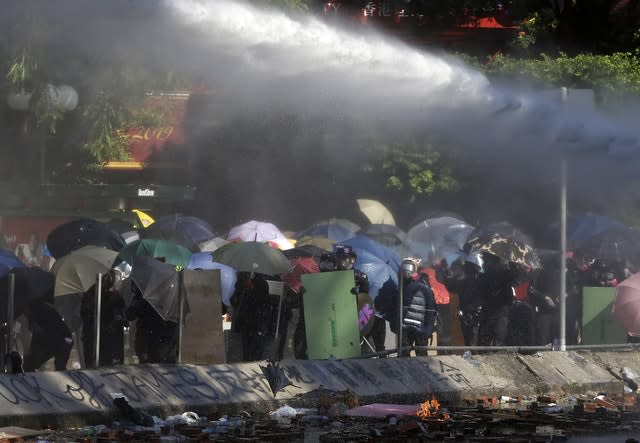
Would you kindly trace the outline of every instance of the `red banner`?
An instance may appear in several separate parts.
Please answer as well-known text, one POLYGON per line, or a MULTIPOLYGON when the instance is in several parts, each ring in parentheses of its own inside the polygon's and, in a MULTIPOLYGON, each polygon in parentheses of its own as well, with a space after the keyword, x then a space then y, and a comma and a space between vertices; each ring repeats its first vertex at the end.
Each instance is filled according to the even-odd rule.
MULTIPOLYGON (((185 144, 184 121, 189 97, 189 93, 178 94, 149 95, 146 99, 141 111, 148 112, 154 114, 154 118, 161 121, 153 126, 142 126, 131 128, 122 133, 128 139, 129 162, 145 163, 149 162, 153 163, 157 154, 161 154, 166 150, 172 150, 185 144)), ((175 154, 169 157, 175 158, 175 154)))

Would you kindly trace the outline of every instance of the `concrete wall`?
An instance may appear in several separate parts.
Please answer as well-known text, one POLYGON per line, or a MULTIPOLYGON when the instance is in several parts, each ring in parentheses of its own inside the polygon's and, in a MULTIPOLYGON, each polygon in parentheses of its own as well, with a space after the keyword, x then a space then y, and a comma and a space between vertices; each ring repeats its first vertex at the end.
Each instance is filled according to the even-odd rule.
POLYGON ((342 391, 349 389, 359 397, 362 404, 374 402, 417 403, 427 400, 433 394, 441 401, 455 404, 463 400, 495 395, 528 396, 540 394, 565 395, 589 392, 622 392, 624 384, 618 375, 624 366, 640 374, 640 352, 633 350, 613 352, 543 352, 527 355, 508 353, 478 354, 468 361, 457 355, 417 358, 358 359, 339 361, 284 361, 279 365, 292 383, 274 396, 262 371, 265 362, 203 366, 181 365, 144 365, 60 372, 48 372, 0 376, 0 425, 17 425, 30 427, 63 426, 104 423, 109 425, 113 419, 112 394, 121 393, 127 396, 131 405, 161 417, 192 410, 213 418, 245 409, 256 412, 267 411, 286 403, 293 406, 314 406, 323 390, 342 391))

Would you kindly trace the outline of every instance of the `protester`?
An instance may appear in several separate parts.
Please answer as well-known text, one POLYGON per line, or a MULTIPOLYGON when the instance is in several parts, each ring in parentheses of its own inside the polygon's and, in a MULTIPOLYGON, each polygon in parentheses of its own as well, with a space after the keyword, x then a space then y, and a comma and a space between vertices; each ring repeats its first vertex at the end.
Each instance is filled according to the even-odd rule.
POLYGON ((476 259, 465 260, 463 263, 454 262, 451 267, 448 267, 446 261, 442 261, 436 268, 436 278, 443 283, 449 292, 457 294, 459 301, 459 309, 458 316, 465 346, 477 346, 479 342, 480 316, 483 306, 483 295, 480 289, 480 279, 481 263, 476 259))
POLYGON ((374 327, 370 335, 373 337, 377 353, 385 351, 386 331, 386 322, 389 322, 389 328, 394 334, 398 334, 398 326, 399 322, 398 305, 399 290, 398 286, 390 276, 381 287, 375 300, 376 316, 374 327), (382 332, 375 333, 375 328, 384 328, 384 336, 382 332))
POLYGON ((513 287, 516 280, 517 273, 516 269, 508 264, 502 263, 501 259, 493 254, 482 253, 484 272, 480 276, 479 280, 480 286, 479 290, 482 291, 483 308, 480 315, 479 336, 479 346, 506 346, 509 332, 509 321, 511 308, 513 304, 515 295, 513 287))
POLYGON ((23 361, 23 368, 25 372, 38 370, 47 360, 54 358, 54 368, 59 371, 65 370, 73 344, 72 334, 60 315, 52 304, 42 301, 35 301, 28 304, 24 313, 28 320, 32 335, 30 348, 23 361))
POLYGON ((269 359, 278 360, 282 358, 288 327, 288 323, 292 313, 292 305, 285 289, 285 294, 270 294, 269 281, 279 281, 278 277, 265 275, 257 273, 239 273, 234 293, 231 298, 232 316, 230 350, 232 361, 252 361, 269 359), (280 319, 278 323, 278 312, 280 312, 280 319))
MULTIPOLYGON (((433 333, 437 316, 435 298, 429 283, 429 276, 425 273, 418 273, 418 262, 410 260, 403 260, 400 276, 403 280, 403 298, 402 329, 402 347, 426 346, 433 333)), ((416 355, 427 355, 427 350, 416 350, 416 355)), ((401 356, 410 356, 410 349, 404 349, 401 356)))
MULTIPOLYGON (((437 312, 436 333, 438 346, 450 346, 452 339, 452 327, 450 319, 451 315, 450 307, 451 305, 451 296, 446 286, 437 279, 436 271, 435 267, 421 267, 419 273, 426 273, 429 277, 429 283, 435 297, 437 312)), ((438 354, 448 354, 450 351, 438 351, 438 354)))
POLYGON ((177 323, 164 320, 152 306, 143 297, 141 291, 134 282, 131 282, 131 288, 134 295, 131 303, 126 310, 126 319, 129 321, 136 321, 135 350, 139 363, 176 363, 178 354, 178 336, 179 332, 177 323))
MULTIPOLYGON (((119 291, 121 283, 119 272, 112 270, 103 276, 101 287, 101 300, 100 343, 99 366, 110 366, 124 363, 124 327, 128 325, 125 310, 125 302, 119 291)), ((83 324, 82 333, 82 343, 86 368, 95 368, 95 303, 96 297, 94 285, 83 296, 81 306, 81 315, 83 324)))

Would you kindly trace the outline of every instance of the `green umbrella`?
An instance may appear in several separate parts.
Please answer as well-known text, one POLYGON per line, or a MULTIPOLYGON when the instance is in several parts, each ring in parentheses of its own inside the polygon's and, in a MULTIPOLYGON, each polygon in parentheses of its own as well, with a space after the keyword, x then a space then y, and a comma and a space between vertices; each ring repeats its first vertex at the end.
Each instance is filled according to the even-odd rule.
POLYGON ((250 241, 246 242, 231 243, 220 248, 212 253, 213 260, 231 267, 240 272, 254 272, 269 275, 278 275, 291 270, 291 264, 283 252, 270 246, 266 243, 250 241))
POLYGON ((118 253, 104 247, 94 246, 89 245, 73 251, 66 255, 55 261, 51 271, 55 276, 55 284, 54 295, 58 296, 77 293, 83 293, 96 283, 96 277, 98 273, 105 274, 111 269, 118 253))
POLYGON ((186 268, 189 262, 192 253, 186 248, 171 241, 154 239, 140 239, 129 244, 119 252, 119 256, 128 263, 132 264, 134 256, 145 256, 159 259, 165 263, 186 268))

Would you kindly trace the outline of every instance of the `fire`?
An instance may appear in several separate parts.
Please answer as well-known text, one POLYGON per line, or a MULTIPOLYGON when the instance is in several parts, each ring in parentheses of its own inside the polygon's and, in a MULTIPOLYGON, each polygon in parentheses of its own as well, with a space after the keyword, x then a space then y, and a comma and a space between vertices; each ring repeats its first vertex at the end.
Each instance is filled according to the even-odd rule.
POLYGON ((438 400, 433 395, 431 400, 427 400, 420 405, 420 409, 417 413, 418 417, 423 419, 428 418, 435 418, 444 420, 448 420, 450 418, 449 414, 445 412, 440 410, 440 404, 438 400))

